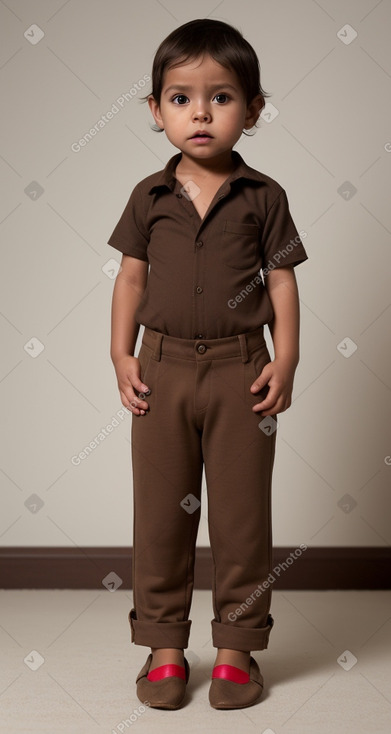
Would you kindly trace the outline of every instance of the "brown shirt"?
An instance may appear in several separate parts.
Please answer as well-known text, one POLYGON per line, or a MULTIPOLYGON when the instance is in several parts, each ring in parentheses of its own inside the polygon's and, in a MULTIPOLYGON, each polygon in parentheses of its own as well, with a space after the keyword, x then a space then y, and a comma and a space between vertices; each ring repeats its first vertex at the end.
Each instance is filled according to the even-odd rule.
POLYGON ((202 220, 191 199, 197 189, 185 187, 175 177, 175 169, 181 158, 181 153, 174 155, 163 169, 146 177, 135 186, 120 218, 108 241, 109 245, 128 255, 150 263, 147 285, 135 315, 137 322, 165 334, 182 338, 221 338, 249 331, 273 319, 273 308, 260 274, 261 268, 264 277, 276 267, 299 264, 309 258, 292 219, 285 191, 274 179, 248 166, 237 151, 231 151, 235 168, 216 193, 202 220))

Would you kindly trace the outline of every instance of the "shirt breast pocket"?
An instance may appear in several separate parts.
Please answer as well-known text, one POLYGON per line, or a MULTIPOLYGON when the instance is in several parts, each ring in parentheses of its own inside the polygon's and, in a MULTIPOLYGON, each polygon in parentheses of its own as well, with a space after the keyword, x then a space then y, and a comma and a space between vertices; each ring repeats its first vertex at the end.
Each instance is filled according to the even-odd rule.
POLYGON ((222 257, 225 264, 232 268, 242 270, 253 268, 257 263, 259 256, 259 249, 258 245, 259 239, 260 227, 254 224, 237 222, 226 220, 224 224, 221 240, 222 246, 222 257))

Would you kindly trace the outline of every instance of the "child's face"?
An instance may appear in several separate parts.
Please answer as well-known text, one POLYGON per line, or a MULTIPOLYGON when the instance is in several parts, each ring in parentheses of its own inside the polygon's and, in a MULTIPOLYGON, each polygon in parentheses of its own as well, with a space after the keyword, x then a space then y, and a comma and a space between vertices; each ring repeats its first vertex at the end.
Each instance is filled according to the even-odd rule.
POLYGON ((150 95, 148 102, 156 123, 163 129, 171 143, 189 157, 201 160, 213 158, 231 149, 240 137, 243 129, 249 129, 255 124, 264 103, 263 97, 259 94, 247 107, 245 96, 236 74, 222 66, 209 56, 205 56, 202 60, 198 59, 169 70, 165 73, 160 105, 150 95), (194 134, 200 130, 207 132, 211 136, 206 138, 193 138, 194 134))

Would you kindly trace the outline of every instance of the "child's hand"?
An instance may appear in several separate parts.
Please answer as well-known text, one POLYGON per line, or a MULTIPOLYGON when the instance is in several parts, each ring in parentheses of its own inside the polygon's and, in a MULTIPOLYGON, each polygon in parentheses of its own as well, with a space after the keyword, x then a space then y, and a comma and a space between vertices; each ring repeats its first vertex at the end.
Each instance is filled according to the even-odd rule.
POLYGON ((150 394, 150 390, 140 379, 140 366, 139 359, 130 355, 126 355, 115 362, 115 367, 122 404, 135 415, 144 415, 149 408, 147 401, 143 399, 145 394, 150 394), (135 394, 134 390, 142 396, 140 398, 135 394))
POLYGON ((297 364, 284 360, 281 357, 276 359, 266 364, 256 381, 251 385, 250 390, 254 394, 267 385, 269 386, 269 391, 265 399, 253 406, 252 410, 256 412, 260 411, 261 416, 273 415, 284 411, 290 407, 293 387, 294 376, 297 364))

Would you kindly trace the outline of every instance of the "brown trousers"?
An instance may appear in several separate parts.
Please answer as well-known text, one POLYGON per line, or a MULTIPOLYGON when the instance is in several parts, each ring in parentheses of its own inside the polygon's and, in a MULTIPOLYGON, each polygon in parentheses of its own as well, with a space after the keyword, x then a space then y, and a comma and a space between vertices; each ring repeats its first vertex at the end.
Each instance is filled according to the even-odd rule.
POLYGON ((133 607, 129 614, 132 643, 153 647, 188 648, 191 621, 189 617, 193 591, 195 550, 200 513, 202 474, 204 463, 208 500, 208 528, 213 561, 212 595, 214 618, 211 622, 212 646, 247 651, 266 649, 274 621, 270 613, 271 585, 266 581, 272 569, 271 485, 277 426, 276 416, 261 416, 250 409, 267 395, 268 385, 254 395, 249 388, 271 358, 261 328, 254 331, 221 339, 180 339, 145 328, 139 355, 142 380, 152 392, 146 398, 150 408, 145 415, 132 415, 132 449, 134 511, 133 560, 133 607))

